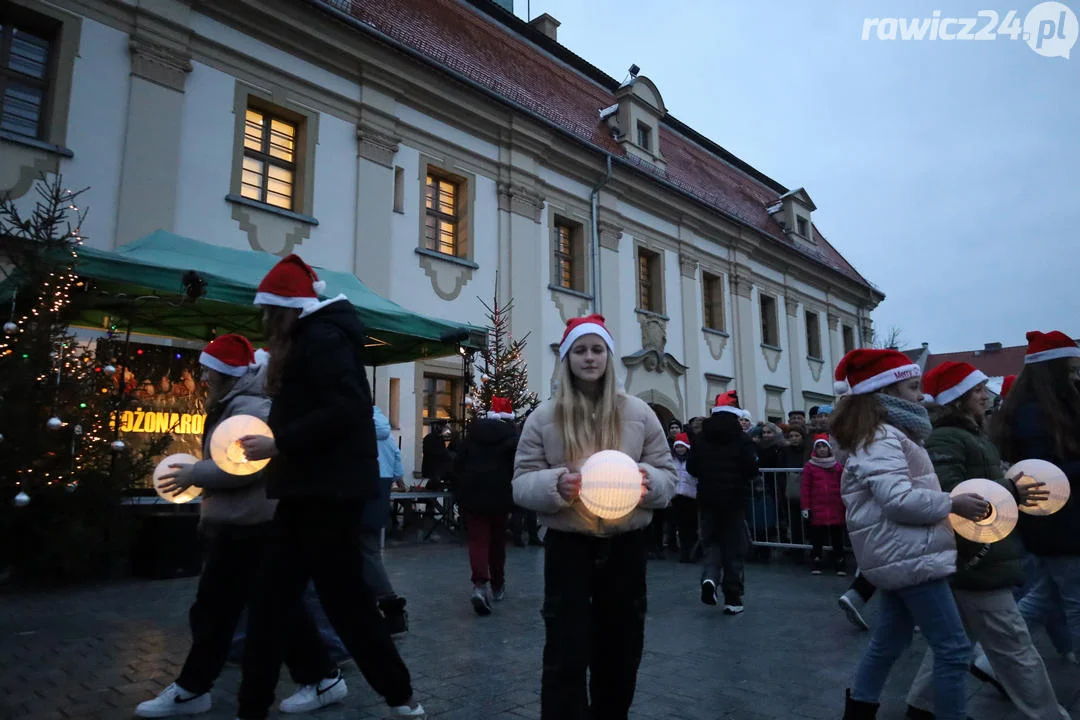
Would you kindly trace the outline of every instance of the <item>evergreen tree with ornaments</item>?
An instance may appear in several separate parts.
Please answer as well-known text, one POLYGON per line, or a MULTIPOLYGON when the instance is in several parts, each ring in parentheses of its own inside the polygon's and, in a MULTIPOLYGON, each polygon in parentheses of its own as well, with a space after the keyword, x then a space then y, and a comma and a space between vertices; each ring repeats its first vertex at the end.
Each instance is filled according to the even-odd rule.
POLYGON ((485 309, 488 322, 488 343, 475 360, 475 370, 470 376, 470 383, 465 400, 471 418, 483 417, 490 408, 493 397, 503 397, 509 400, 518 418, 539 404, 537 394, 528 390, 528 373, 523 354, 529 334, 515 339, 510 330, 513 298, 502 305, 496 295, 491 306, 478 298, 485 309))
POLYGON ((0 197, 0 281, 4 290, 0 344, 0 568, 31 580, 68 581, 103 577, 127 550, 116 545, 124 536, 119 518, 122 496, 132 477, 149 472, 151 453, 160 452, 168 441, 167 435, 140 453, 132 453, 112 428, 119 412, 130 400, 116 381, 117 366, 97 361, 94 342, 78 339, 69 324, 88 303, 89 282, 78 276, 79 249, 85 240, 80 230, 87 212, 78 207, 85 190, 65 190, 61 176, 51 176, 35 182, 32 208, 25 209, 27 198, 0 197))

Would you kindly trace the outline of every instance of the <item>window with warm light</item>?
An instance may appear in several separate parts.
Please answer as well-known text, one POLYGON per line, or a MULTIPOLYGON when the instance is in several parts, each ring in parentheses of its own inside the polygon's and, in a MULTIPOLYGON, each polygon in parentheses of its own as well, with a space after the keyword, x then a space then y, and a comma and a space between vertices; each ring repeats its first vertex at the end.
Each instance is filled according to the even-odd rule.
POLYGON ((462 245, 459 241, 460 197, 461 183, 456 179, 429 171, 426 179, 425 220, 425 247, 429 250, 456 257, 462 255, 462 245))
POLYGON ((663 295, 661 257, 658 253, 639 247, 637 259, 638 301, 638 309, 650 312, 663 313, 663 295))
POLYGON ((583 228, 581 224, 571 222, 560 217, 556 217, 554 225, 554 237, 555 283, 558 287, 579 292, 586 292, 583 228))
POLYGON ((452 420, 458 418, 460 406, 460 380, 434 375, 424 375, 422 416, 425 424, 435 421, 452 420))
POLYGON ((36 24, 10 14, 16 11, 16 7, 0 10, 0 130, 35 139, 43 139, 45 135, 47 100, 49 95, 50 69, 54 33, 44 24, 36 24))
POLYGON ((707 273, 702 273, 703 311, 704 328, 712 330, 725 331, 724 318, 723 289, 721 277, 707 273))
POLYGON ((243 166, 240 192, 243 197, 287 210, 294 210, 297 166, 296 159, 298 127, 296 123, 274 115, 261 109, 248 107, 245 121, 243 166))

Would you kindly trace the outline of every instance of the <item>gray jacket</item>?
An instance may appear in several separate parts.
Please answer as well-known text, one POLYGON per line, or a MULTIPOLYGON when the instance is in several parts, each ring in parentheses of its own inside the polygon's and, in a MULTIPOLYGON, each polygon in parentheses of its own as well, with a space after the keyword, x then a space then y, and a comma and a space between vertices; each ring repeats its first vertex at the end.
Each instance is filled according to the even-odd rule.
POLYGON ((230 391, 213 408, 209 408, 203 439, 203 459, 194 465, 194 485, 203 488, 200 513, 202 523, 241 525, 253 525, 269 521, 273 516, 277 501, 267 499, 262 472, 245 476, 231 475, 221 470, 210 458, 210 439, 215 428, 224 420, 235 415, 252 415, 266 421, 272 400, 264 394, 265 366, 261 366, 238 378, 230 391))
POLYGON ((841 481, 841 491, 846 510, 847 526, 860 571, 875 585, 887 590, 893 590, 947 577, 955 573, 957 553, 954 534, 947 519, 951 508, 950 496, 942 490, 926 450, 893 425, 885 424, 871 444, 848 454, 841 481))

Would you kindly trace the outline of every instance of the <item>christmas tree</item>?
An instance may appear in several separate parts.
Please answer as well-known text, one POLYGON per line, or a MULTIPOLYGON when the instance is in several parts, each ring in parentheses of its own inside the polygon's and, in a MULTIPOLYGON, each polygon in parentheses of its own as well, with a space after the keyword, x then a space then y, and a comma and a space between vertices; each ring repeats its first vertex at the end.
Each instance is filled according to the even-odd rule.
POLYGON ((134 476, 148 472, 149 453, 159 453, 169 438, 160 439, 142 453, 132 453, 115 429, 116 418, 130 400, 118 378, 116 365, 98 362, 95 341, 78 338, 69 325, 87 302, 89 283, 77 274, 78 252, 85 239, 79 231, 86 214, 77 206, 84 191, 65 190, 60 176, 35 182, 36 201, 27 215, 8 197, 0 199, 0 238, 4 238, 4 290, 3 335, 0 339, 0 525, 6 537, 0 538, 0 565, 35 579, 72 580, 101 576, 116 557, 122 492, 134 476))
POLYGON ((466 401, 474 418, 485 418, 493 397, 508 398, 518 418, 539 403, 536 393, 529 391, 527 368, 523 355, 528 335, 515 339, 510 331, 510 324, 513 305, 513 298, 501 305, 496 294, 492 306, 480 300, 485 309, 488 320, 488 342, 476 361, 476 372, 480 372, 479 385, 476 384, 475 371, 471 377, 471 384, 467 392, 466 401))

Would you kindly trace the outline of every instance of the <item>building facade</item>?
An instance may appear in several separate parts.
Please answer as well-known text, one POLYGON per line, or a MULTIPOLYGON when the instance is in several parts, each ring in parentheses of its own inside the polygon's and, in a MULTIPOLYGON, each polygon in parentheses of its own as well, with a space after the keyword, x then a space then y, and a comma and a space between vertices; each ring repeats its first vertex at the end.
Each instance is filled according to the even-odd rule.
MULTIPOLYGON (((803 188, 788 190, 669 115, 658 87, 637 71, 620 84, 557 43, 558 22, 546 15, 527 24, 490 0, 12 0, 1 8, 3 93, 0 108, 0 190, 24 197, 36 176, 59 171, 71 187, 89 187, 86 234, 94 247, 114 249, 161 228, 188 237, 254 252, 298 253, 315 266, 351 271, 370 288, 413 311, 483 325, 483 300, 514 298, 513 333, 530 335, 526 355, 532 388, 546 398, 558 361, 556 346, 567 318, 599 310, 616 338, 619 376, 625 390, 650 402, 663 417, 703 415, 717 393, 734 388, 756 418, 832 401, 832 369, 843 353, 870 338, 870 312, 884 296, 837 253, 813 224, 814 203, 803 188)), ((378 368, 374 375, 376 398, 400 433, 407 470, 417 469, 424 423, 461 412, 461 358, 453 358, 378 368)))

